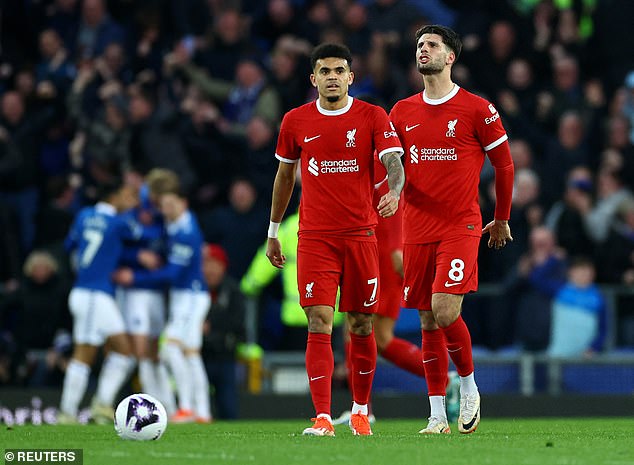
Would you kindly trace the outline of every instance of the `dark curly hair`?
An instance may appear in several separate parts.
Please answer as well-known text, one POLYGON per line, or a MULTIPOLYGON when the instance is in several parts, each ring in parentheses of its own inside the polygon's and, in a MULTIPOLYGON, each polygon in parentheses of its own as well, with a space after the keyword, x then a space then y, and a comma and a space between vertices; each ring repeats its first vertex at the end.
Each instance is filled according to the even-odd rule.
POLYGON ((444 44, 454 52, 457 60, 462 50, 462 42, 458 34, 450 28, 442 25, 426 25, 417 30, 415 36, 416 42, 417 44, 422 34, 435 34, 441 36, 444 44))
POLYGON ((325 58, 338 58, 345 59, 350 67, 352 62, 352 55, 348 47, 342 44, 329 43, 325 43, 315 47, 311 55, 311 69, 313 69, 314 71, 317 60, 325 58))

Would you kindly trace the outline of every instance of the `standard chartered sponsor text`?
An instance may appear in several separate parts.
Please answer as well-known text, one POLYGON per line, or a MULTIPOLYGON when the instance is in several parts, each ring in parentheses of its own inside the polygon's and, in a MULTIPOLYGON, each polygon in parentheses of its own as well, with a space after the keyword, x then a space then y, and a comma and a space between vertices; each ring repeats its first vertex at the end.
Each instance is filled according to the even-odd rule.
POLYGON ((357 158, 353 159, 329 160, 324 160, 320 162, 320 171, 322 174, 333 173, 337 173, 358 172, 360 168, 357 162, 357 158))
POLYGON ((457 160, 457 156, 456 151, 454 147, 448 148, 427 148, 421 147, 419 151, 419 159, 422 161, 432 161, 453 160, 457 160))

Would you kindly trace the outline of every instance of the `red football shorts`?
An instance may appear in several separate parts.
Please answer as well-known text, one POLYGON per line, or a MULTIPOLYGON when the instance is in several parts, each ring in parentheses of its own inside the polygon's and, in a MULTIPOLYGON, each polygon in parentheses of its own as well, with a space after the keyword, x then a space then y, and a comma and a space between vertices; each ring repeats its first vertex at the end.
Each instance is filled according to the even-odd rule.
POLYGON ((391 252, 379 250, 379 257, 380 281, 380 290, 381 298, 379 302, 377 314, 394 320, 398 319, 400 309, 403 283, 403 279, 394 269, 391 252))
POLYGON ((378 248, 375 241, 361 241, 348 238, 323 236, 318 238, 302 236, 298 242, 297 256, 298 276, 298 288, 300 295, 300 306, 305 307, 319 305, 335 306, 338 288, 340 289, 339 312, 351 312, 374 313, 378 310, 379 292, 378 248))
POLYGON ((404 245, 404 262, 403 307, 424 310, 431 310, 431 298, 433 293, 441 293, 461 295, 476 291, 478 286, 478 277, 477 260, 480 237, 474 236, 455 236, 449 239, 433 243, 404 245))

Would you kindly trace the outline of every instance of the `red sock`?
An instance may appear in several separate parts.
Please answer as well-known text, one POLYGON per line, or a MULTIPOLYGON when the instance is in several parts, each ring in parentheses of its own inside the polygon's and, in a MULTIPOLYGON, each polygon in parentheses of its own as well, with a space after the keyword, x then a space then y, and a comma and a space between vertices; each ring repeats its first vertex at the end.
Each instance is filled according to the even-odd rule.
POLYGON ((425 372, 422 361, 422 352, 419 347, 403 339, 394 337, 387 346, 381 353, 382 357, 399 367, 409 372, 421 377, 425 377, 425 372))
POLYGON ((317 415, 322 414, 326 414, 330 415, 331 407, 331 385, 334 368, 334 358, 331 343, 331 335, 327 334, 309 332, 308 337, 306 351, 306 367, 312 399, 315 409, 317 415))
POLYGON ((460 376, 466 376, 474 372, 474 368, 470 333, 463 319, 460 315, 458 319, 446 328, 441 328, 445 336, 447 343, 447 349, 455 366, 457 371, 460 376))
POLYGON ((423 365, 428 389, 428 396, 445 396, 446 392, 448 365, 448 356, 445 338, 442 330, 422 330, 423 365))
POLYGON ((352 374, 352 393, 354 402, 363 405, 369 403, 372 384, 376 367, 377 354, 376 342, 373 331, 370 335, 366 336, 357 335, 350 333, 350 351, 352 374))
POLYGON ((346 341, 344 341, 345 367, 346 365, 347 378, 348 388, 351 394, 352 392, 352 375, 353 369, 352 371, 351 349, 351 345, 349 340, 346 341))

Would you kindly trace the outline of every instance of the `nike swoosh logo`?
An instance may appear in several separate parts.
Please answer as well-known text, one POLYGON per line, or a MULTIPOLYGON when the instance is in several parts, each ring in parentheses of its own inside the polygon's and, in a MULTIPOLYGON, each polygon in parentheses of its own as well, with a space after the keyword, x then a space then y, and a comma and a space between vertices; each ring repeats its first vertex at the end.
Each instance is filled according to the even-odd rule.
POLYGON ((449 353, 453 353, 458 351, 462 349, 462 347, 460 347, 460 348, 452 350, 451 349, 447 349, 449 353))
POLYGON ((423 360, 423 363, 428 363, 439 359, 437 358, 431 358, 433 359, 423 360))
POLYGON ((366 303, 368 302, 364 301, 364 305, 365 307, 369 307, 372 306, 378 302, 378 300, 375 300, 370 303, 366 303))
POLYGON ((304 143, 307 143, 320 137, 322 135, 318 135, 313 137, 308 138, 310 137, 305 137, 304 139, 304 143))
POLYGON ((367 372, 365 372, 359 371, 360 376, 361 375, 365 375, 370 374, 375 370, 371 370, 367 372))
POLYGON ((448 288, 449 287, 451 287, 462 284, 461 282, 453 283, 449 283, 447 280, 444 285, 448 288))
POLYGON ((408 132, 421 125, 419 124, 421 123, 411 126, 406 125, 405 131, 408 132))
POLYGON ((478 411, 476 414, 469 423, 465 424, 463 422, 463 429, 468 430, 473 427, 473 426, 476 421, 478 416, 479 410, 478 411))
POLYGON ((324 375, 316 377, 310 377, 310 381, 313 381, 321 379, 327 377, 324 375))

